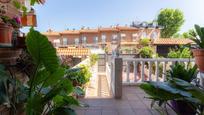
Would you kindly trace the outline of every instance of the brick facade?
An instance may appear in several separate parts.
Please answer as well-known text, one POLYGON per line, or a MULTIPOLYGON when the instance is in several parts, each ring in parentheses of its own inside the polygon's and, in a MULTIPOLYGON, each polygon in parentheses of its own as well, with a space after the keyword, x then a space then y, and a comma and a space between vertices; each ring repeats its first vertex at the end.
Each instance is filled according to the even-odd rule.
POLYGON ((47 30, 49 31, 42 33, 47 36, 50 41, 56 46, 53 42, 57 39, 59 43, 58 46, 62 46, 64 47, 68 46, 89 47, 93 46, 94 47, 101 47, 106 46, 110 47, 110 45, 114 38, 116 38, 117 39, 119 35, 121 38, 121 43, 123 43, 123 41, 126 46, 131 46, 131 45, 135 47, 136 42, 143 38, 147 38, 156 39, 160 37, 160 29, 158 28, 140 28, 125 26, 117 26, 113 27, 105 28, 101 27, 96 29, 91 29, 87 28, 85 29, 83 28, 79 30, 67 30, 60 32, 55 32, 51 30, 47 30))

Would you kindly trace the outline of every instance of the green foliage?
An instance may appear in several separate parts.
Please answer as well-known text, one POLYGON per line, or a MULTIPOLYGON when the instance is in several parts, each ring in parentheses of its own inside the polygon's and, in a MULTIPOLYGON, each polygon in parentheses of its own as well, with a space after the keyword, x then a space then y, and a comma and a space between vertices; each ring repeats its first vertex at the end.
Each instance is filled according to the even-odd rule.
POLYGON ((31 29, 27 36, 26 40, 26 44, 28 51, 32 57, 33 59, 33 63, 35 63, 35 69, 28 83, 29 88, 28 92, 29 92, 26 104, 26 113, 30 115, 36 114, 36 115, 44 113, 48 113, 53 114, 58 110, 59 110, 63 109, 67 115, 69 115, 70 114, 66 112, 72 112, 70 106, 71 104, 78 105, 78 101, 71 97, 70 95, 73 91, 73 87, 71 81, 65 78, 64 76, 65 72, 64 68, 60 66, 59 61, 57 57, 55 48, 51 45, 46 36, 43 35, 31 28, 31 29), (74 103, 69 103, 71 102, 76 102, 74 103), (46 110, 48 111, 43 111, 46 110))
POLYGON ((178 9, 171 9, 165 8, 167 9, 162 9, 159 14, 157 18, 157 20, 158 24, 164 27, 165 28, 161 30, 161 37, 163 38, 167 38, 171 37, 180 30, 180 29, 184 22, 184 17, 183 12, 178 9))
POLYGON ((197 114, 202 115, 203 113, 202 109, 199 107, 204 105, 204 90, 197 87, 183 80, 177 78, 173 78, 166 82, 149 82, 143 83, 139 86, 151 97, 148 98, 153 99, 153 103, 154 101, 158 101, 160 104, 161 105, 166 103, 171 100, 182 100, 186 102, 187 102, 187 104, 194 106, 197 113, 197 114))
POLYGON ((199 110, 197 114, 202 115, 202 109, 199 107, 204 105, 204 94, 203 92, 204 90, 199 88, 198 87, 191 84, 190 82, 195 78, 196 78, 197 71, 197 67, 195 65, 194 67, 188 66, 186 70, 185 68, 185 65, 182 63, 176 63, 175 65, 171 66, 171 68, 167 73, 167 81, 163 82, 149 82, 143 83, 139 86, 151 97, 147 97, 153 100, 151 106, 154 106, 155 102, 158 102, 160 106, 164 104, 168 103, 168 101, 175 100, 185 101, 188 104, 194 107, 196 107, 192 109, 196 110, 199 110))
POLYGON ((178 78, 188 82, 190 82, 194 79, 195 79, 198 72, 197 67, 195 64, 192 68, 189 63, 186 70, 185 65, 186 64, 176 62, 175 64, 171 66, 170 70, 167 71, 167 78, 178 78))
MULTIPOLYGON (((22 4, 17 0, 12 0, 13 6, 22 11, 23 11, 24 16, 27 12, 27 7, 23 4, 22 4)), ((44 3, 43 0, 29 0, 30 2, 31 7, 32 6, 36 4, 43 4, 44 3)))
POLYGON ((192 57, 190 49, 186 47, 186 48, 172 49, 170 49, 170 51, 167 56, 169 58, 191 58, 192 57))
POLYGON ((83 86, 88 82, 89 82, 91 75, 90 69, 89 67, 85 65, 81 65, 79 68, 67 69, 66 72, 66 78, 67 78, 71 81, 72 81, 74 86, 83 86))
POLYGON ((185 32, 182 34, 183 38, 192 38, 191 33, 195 32, 193 31, 195 30, 191 29, 187 32, 185 32))
POLYGON ((95 54, 91 54, 90 57, 90 66, 91 66, 95 65, 99 58, 99 55, 95 54))
POLYGON ((9 77, 10 77, 6 72, 4 66, 0 65, 0 105, 4 103, 10 103, 10 101, 7 90, 7 82, 9 82, 9 77))
POLYGON ((148 46, 150 43, 150 39, 148 38, 144 38, 140 40, 139 43, 140 45, 144 46, 148 46))
POLYGON ((141 48, 139 52, 139 53, 142 58, 152 58, 153 56, 154 50, 150 47, 148 46, 144 46, 146 47, 141 48))
POLYGON ((203 49, 204 47, 204 27, 200 27, 199 25, 195 25, 195 30, 197 30, 190 33, 193 38, 190 39, 193 40, 198 46, 198 48, 203 49))
POLYGON ((183 35, 179 33, 175 33, 172 37, 173 38, 183 38, 183 35))

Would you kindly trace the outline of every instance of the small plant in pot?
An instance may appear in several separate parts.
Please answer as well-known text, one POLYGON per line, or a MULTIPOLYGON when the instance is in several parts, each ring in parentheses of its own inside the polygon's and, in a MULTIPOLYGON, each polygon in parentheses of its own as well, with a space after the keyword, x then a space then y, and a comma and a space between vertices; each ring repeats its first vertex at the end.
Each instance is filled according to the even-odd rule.
POLYGON ((190 39, 193 40, 196 44, 197 45, 195 50, 194 48, 192 51, 195 58, 196 64, 197 64, 200 71, 200 72, 204 72, 204 27, 200 27, 199 25, 195 25, 195 32, 194 30, 191 34, 192 38, 190 39))
POLYGON ((17 16, 16 16, 12 18, 11 18, 7 16, 1 15, 0 18, 1 19, 0 24, 0 43, 3 45, 12 45, 10 44, 15 45, 16 43, 16 41, 20 31, 19 30, 20 26, 21 28, 21 22, 19 17, 17 16))

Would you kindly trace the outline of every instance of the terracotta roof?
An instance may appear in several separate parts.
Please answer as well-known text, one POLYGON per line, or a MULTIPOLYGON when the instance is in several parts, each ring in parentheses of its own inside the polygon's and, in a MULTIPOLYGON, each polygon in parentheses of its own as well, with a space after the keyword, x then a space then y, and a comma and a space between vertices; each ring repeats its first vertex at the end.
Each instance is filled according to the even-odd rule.
POLYGON ((78 30, 67 30, 60 32, 60 34, 80 34, 80 31, 78 30))
POLYGON ((41 34, 48 36, 60 36, 60 33, 58 32, 54 32, 50 31, 48 32, 44 32, 41 34))
POLYGON ((115 28, 118 28, 116 29, 123 30, 138 30, 138 28, 125 26, 119 26, 115 28))
POLYGON ((188 43, 192 44, 193 42, 193 41, 189 39, 185 39, 179 38, 181 39, 173 38, 159 38, 161 39, 156 39, 153 43, 156 45, 181 45, 190 44, 188 43))
POLYGON ((98 33, 98 29, 82 29, 81 28, 80 33, 98 33))
POLYGON ((99 27, 99 31, 117 31, 115 32, 119 31, 117 28, 113 27, 105 28, 101 27, 100 29, 99 27))
POLYGON ((87 48, 58 48, 56 49, 58 54, 59 55, 74 56, 88 56, 90 54, 90 50, 87 48))

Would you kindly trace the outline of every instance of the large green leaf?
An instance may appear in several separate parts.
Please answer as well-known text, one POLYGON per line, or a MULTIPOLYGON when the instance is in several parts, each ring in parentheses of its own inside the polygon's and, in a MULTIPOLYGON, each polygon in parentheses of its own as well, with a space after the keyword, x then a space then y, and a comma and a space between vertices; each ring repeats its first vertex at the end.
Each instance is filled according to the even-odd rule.
POLYGON ((58 57, 57 57, 55 48, 54 48, 48 40, 46 36, 42 35, 40 32, 36 31, 32 28, 31 27, 30 31, 27 36, 26 41, 26 45, 29 52, 33 58, 36 64, 39 65, 41 63, 45 66, 48 71, 52 73, 53 72, 57 69, 58 69, 59 65, 58 57))
POLYGON ((51 74, 46 76, 46 77, 43 87, 46 87, 54 85, 57 83, 58 83, 59 80, 63 78, 61 77, 64 77, 64 68, 59 67, 58 69, 57 67, 57 70, 51 74))
POLYGON ((36 95, 31 96, 28 100, 26 104, 26 109, 27 115, 39 115, 43 112, 45 104, 44 102, 43 104, 42 95, 38 94, 34 94, 36 95))
POLYGON ((143 83, 140 85, 140 89, 141 87, 149 96, 150 94, 150 97, 151 99, 160 100, 166 101, 178 98, 180 97, 178 94, 172 93, 162 89, 160 89, 156 87, 150 83, 143 83))

